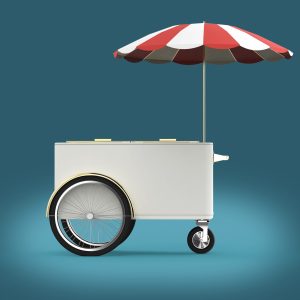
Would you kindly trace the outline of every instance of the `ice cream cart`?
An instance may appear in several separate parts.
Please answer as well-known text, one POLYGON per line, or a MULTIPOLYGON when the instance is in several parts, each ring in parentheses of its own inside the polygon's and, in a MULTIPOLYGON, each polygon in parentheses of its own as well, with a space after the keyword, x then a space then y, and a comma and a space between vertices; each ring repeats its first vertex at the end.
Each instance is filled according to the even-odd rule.
POLYGON ((203 63, 203 114, 202 141, 178 141, 174 139, 161 139, 157 141, 113 141, 109 139, 96 139, 92 141, 68 141, 55 144, 55 190, 48 203, 47 211, 52 231, 61 245, 73 253, 81 255, 102 255, 112 250, 122 243, 130 235, 136 220, 151 219, 183 219, 196 221, 196 227, 191 230, 187 236, 187 244, 194 253, 206 253, 214 247, 214 235, 207 225, 213 217, 213 171, 214 163, 230 158, 225 155, 214 154, 213 143, 206 142, 206 120, 205 73, 206 63, 227 63, 232 62, 253 63, 265 60, 271 61, 292 57, 292 52, 259 36, 231 26, 218 24, 200 23, 176 25, 154 33, 136 41, 116 51, 115 56, 132 62, 145 61, 160 63, 171 61, 184 64, 203 63))
POLYGON ((213 162, 229 158, 225 156, 213 155, 213 143, 202 143, 195 141, 184 141, 166 140, 142 142, 136 141, 97 141, 55 143, 55 192, 49 203, 48 211, 51 227, 58 241, 69 250, 78 254, 97 255, 110 251, 127 238, 133 228, 135 220, 144 219, 188 219, 197 220, 197 232, 193 232, 190 244, 197 243, 195 250, 203 252, 212 248, 214 241, 213 233, 208 229, 208 221, 213 218, 213 162))

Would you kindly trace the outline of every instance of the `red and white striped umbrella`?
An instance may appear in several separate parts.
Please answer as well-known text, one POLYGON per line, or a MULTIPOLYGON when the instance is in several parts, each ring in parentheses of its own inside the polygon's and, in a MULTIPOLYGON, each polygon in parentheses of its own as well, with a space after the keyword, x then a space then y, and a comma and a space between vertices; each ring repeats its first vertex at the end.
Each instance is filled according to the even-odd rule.
POLYGON ((124 58, 131 62, 138 62, 143 60, 156 63, 162 63, 172 61, 181 64, 195 64, 204 62, 218 64, 235 62, 246 63, 255 63, 263 60, 274 61, 283 58, 290 59, 293 53, 286 48, 272 42, 258 35, 236 27, 227 25, 204 23, 186 24, 176 25, 150 34, 140 39, 121 48, 114 52, 115 57, 124 58))
POLYGON ((276 61, 283 58, 289 59, 294 54, 289 50, 258 35, 234 26, 207 23, 187 24, 176 25, 150 34, 115 51, 113 55, 117 58, 123 58, 131 62, 147 61, 154 63, 160 63, 173 62, 181 64, 194 64, 203 63, 203 141, 205 141, 206 130, 205 127, 205 63, 224 64, 233 62, 248 63, 256 63, 264 60, 271 61, 276 61))

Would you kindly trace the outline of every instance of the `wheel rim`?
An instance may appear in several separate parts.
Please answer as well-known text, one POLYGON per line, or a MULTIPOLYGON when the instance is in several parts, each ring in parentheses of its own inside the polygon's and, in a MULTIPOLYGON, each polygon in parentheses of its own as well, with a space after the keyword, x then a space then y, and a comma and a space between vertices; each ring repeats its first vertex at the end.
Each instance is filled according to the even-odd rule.
POLYGON ((114 242, 120 235, 123 229, 125 220, 124 213, 124 208, 121 200, 118 194, 111 187, 104 183, 96 181, 89 180, 74 184, 63 193, 58 200, 55 210, 55 222, 59 233, 66 242, 73 247, 85 251, 94 251, 106 248, 114 242))
POLYGON ((205 242, 203 242, 202 237, 202 231, 199 231, 195 233, 192 238, 192 242, 195 247, 199 249, 203 249, 207 248, 210 243, 210 238, 208 234, 207 239, 207 241, 205 242))

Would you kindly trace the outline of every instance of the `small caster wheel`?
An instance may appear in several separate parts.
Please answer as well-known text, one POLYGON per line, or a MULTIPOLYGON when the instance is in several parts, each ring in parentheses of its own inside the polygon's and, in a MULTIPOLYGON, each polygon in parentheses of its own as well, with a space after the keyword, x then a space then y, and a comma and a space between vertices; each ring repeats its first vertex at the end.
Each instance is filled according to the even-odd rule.
POLYGON ((187 242, 190 249, 194 252, 200 254, 206 253, 210 251, 213 247, 215 242, 214 236, 211 230, 209 228, 208 231, 208 237, 207 242, 203 242, 202 239, 202 228, 198 227, 194 227, 189 233, 187 237, 187 242))

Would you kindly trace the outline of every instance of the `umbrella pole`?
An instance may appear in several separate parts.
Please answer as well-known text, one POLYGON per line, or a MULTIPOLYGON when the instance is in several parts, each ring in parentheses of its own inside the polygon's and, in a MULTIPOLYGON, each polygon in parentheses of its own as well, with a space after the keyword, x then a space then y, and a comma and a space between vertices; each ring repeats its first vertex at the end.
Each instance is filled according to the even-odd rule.
POLYGON ((203 111, 202 117, 203 121, 202 126, 202 140, 204 144, 206 141, 206 65, 205 61, 203 61, 202 66, 203 67, 202 72, 203 70, 202 79, 203 89, 203 93, 202 98, 203 96, 202 103, 202 113, 203 111))

